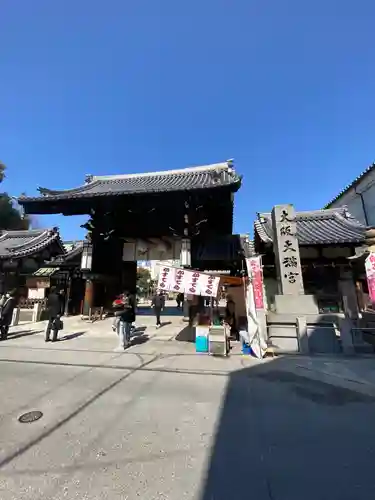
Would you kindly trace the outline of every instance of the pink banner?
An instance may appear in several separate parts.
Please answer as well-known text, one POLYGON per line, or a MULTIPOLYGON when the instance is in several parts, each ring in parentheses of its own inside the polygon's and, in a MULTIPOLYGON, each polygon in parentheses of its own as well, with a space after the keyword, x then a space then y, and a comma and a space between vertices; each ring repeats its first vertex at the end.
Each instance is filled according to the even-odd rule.
POLYGON ((369 293, 369 297, 372 303, 375 304, 375 277, 374 275, 372 276, 367 278, 368 288, 369 293))
POLYGON ((261 265, 261 257, 254 257, 246 259, 247 268, 249 277, 251 278, 254 296, 255 305, 256 309, 264 309, 263 290, 263 279, 261 265))
POLYGON ((366 257, 365 266, 366 273, 369 295, 369 297, 373 305, 374 303, 375 305, 375 254, 371 252, 367 258, 366 257))

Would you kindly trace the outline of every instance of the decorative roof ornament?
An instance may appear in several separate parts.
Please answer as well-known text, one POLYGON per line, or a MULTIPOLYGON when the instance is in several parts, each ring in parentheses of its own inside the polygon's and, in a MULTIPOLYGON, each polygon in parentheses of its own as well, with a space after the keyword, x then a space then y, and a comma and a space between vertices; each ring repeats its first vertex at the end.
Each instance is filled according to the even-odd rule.
POLYGON ((46 188, 40 187, 38 187, 37 190, 42 196, 49 196, 50 192, 50 190, 46 188))
POLYGON ((223 170, 218 169, 210 172, 210 173, 212 180, 215 184, 220 182, 223 176, 223 170))

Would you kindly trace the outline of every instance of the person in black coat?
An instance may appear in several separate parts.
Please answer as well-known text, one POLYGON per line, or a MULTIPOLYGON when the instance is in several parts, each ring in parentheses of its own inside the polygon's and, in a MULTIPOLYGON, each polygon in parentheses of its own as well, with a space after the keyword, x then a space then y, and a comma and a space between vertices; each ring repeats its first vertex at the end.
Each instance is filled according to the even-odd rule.
POLYGON ((156 327, 159 328, 161 327, 161 321, 160 319, 161 313, 165 306, 165 297, 160 289, 154 296, 152 299, 151 305, 154 309, 155 314, 156 318, 156 327))
POLYGON ((48 323, 46 331, 45 341, 49 343, 50 339, 51 330, 53 331, 52 342, 55 342, 57 339, 59 328, 60 318, 62 314, 62 298, 60 294, 55 289, 51 289, 51 291, 48 297, 47 301, 48 323))
POLYGON ((125 291, 122 296, 121 303, 118 310, 114 314, 120 319, 117 323, 117 332, 119 336, 119 346, 115 350, 121 350, 125 349, 129 346, 130 342, 130 336, 131 332, 132 324, 135 320, 135 316, 136 302, 134 294, 128 291, 125 291))
POLYGON ((2 306, 1 311, 0 324, 1 340, 5 340, 7 337, 10 324, 11 325, 13 314, 14 309, 16 305, 16 290, 12 290, 7 295, 2 306))

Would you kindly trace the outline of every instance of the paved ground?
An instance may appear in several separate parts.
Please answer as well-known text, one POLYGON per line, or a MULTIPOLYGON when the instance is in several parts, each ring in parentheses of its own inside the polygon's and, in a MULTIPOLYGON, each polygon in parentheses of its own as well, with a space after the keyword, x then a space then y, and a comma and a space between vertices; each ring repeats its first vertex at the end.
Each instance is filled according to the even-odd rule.
POLYGON ((155 330, 153 318, 146 311, 136 319, 139 328, 132 347, 124 353, 113 353, 117 338, 110 330, 110 320, 90 325, 75 319, 67 320, 63 340, 55 344, 44 344, 41 325, 23 325, 13 330, 9 340, 0 344, 0 498, 30 500, 49 499, 102 499, 239 500, 253 498, 257 500, 367 500, 375 497, 375 478, 373 472, 375 453, 375 363, 373 358, 356 359, 291 357, 260 361, 238 355, 237 348, 229 359, 221 359, 195 354, 193 344, 175 340, 184 324, 171 308, 164 318, 166 325, 160 330, 155 330), (45 414, 41 420, 28 424, 18 423, 18 417, 28 410, 40 410, 45 414))

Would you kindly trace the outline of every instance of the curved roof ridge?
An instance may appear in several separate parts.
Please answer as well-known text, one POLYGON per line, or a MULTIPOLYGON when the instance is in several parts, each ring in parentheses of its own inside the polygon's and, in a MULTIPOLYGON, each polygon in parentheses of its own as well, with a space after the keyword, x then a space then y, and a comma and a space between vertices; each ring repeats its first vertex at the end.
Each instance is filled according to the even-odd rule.
MULTIPOLYGON (((297 237, 301 245, 356 243, 361 243, 364 239, 364 235, 366 227, 359 222, 348 212, 346 207, 341 207, 338 209, 321 210, 302 212, 296 212, 297 232, 297 237)), ((271 215, 270 213, 258 214, 258 218, 254 223, 254 227, 257 234, 264 243, 272 243, 273 239, 273 233, 271 215)))
MULTIPOLYGON (((261 239, 265 242, 271 243, 273 241, 272 239, 268 234, 265 228, 264 227, 264 223, 263 223, 258 219, 256 219, 254 224, 255 228, 261 239)), ((264 215, 260 214, 259 213, 259 217, 261 217, 264 215)))
MULTIPOLYGON (((344 213, 349 213, 346 207, 336 207, 338 208, 324 209, 311 210, 303 211, 295 211, 295 216, 296 214, 297 219, 310 218, 323 218, 330 217, 334 216, 339 213, 345 218, 344 213)), ((271 212, 258 213, 260 218, 271 218, 271 212)))
POLYGON ((6 237, 18 237, 31 236, 32 234, 39 235, 45 232, 47 230, 45 229, 29 229, 13 230, 9 230, 6 229, 2 230, 0 235, 0 239, 4 239, 6 237))
POLYGON ((3 238, 0 239, 1 242, 0 259, 26 257, 49 246, 53 242, 57 243, 62 254, 66 253, 59 234, 58 228, 51 228, 53 229, 31 230, 12 231, 5 234, 3 238), (20 244, 11 244, 12 239, 16 243, 19 238, 25 240, 20 244))
POLYGON ((199 166, 188 167, 180 169, 176 169, 161 171, 147 172, 143 173, 123 174, 118 174, 99 176, 90 176, 93 182, 98 181, 109 181, 114 180, 129 179, 150 177, 157 176, 180 175, 187 175, 185 174, 204 172, 220 170, 225 170, 231 173, 235 173, 232 161, 228 160, 229 161, 217 163, 199 166))
POLYGON ((367 227, 355 218, 350 212, 346 211, 346 216, 343 215, 337 211, 335 217, 339 220, 343 222, 348 225, 349 224, 356 228, 360 227, 365 229, 367 227))
MULTIPOLYGON (((39 234, 34 236, 31 241, 20 243, 22 244, 12 246, 10 250, 13 251, 17 251, 22 249, 23 248, 32 246, 38 244, 39 240, 41 240, 46 237, 50 237, 51 239, 55 239, 60 236, 59 235, 58 231, 55 229, 45 229, 39 234)), ((29 236, 27 235, 33 236, 33 235, 29 233, 28 235, 27 233, 23 235, 25 236, 29 236)), ((19 236, 17 235, 8 235, 14 238, 14 236, 19 236)))
POLYGON ((158 172, 104 176, 86 176, 86 184, 76 188, 65 190, 52 190, 44 188, 39 188, 40 195, 35 197, 21 196, 17 201, 24 206, 31 202, 46 202, 68 200, 72 198, 85 198, 109 196, 174 192, 218 188, 228 188, 233 192, 241 188, 242 176, 237 174, 233 166, 232 160, 204 166, 158 172))
MULTIPOLYGON (((38 187, 37 191, 38 190, 42 196, 54 196, 64 194, 72 194, 81 193, 87 190, 89 190, 96 185, 100 185, 100 181, 95 181, 93 182, 87 182, 87 183, 75 188, 73 188, 62 190, 53 190, 46 188, 42 187, 38 187)), ((27 199, 27 196, 20 196, 20 200, 24 199, 23 198, 27 199)))

